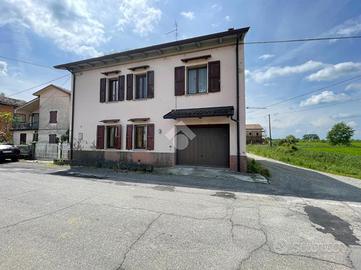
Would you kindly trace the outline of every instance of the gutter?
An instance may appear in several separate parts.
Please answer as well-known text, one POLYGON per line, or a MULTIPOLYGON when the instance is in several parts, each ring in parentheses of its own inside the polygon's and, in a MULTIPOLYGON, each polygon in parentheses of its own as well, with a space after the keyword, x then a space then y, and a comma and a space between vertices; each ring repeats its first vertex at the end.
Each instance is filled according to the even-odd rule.
POLYGON ((70 160, 73 160, 73 154, 74 136, 74 114, 75 96, 75 83, 76 77, 74 72, 70 71, 72 74, 73 79, 72 86, 72 103, 71 120, 71 129, 70 146, 70 160))
POLYGON ((238 32, 237 34, 236 45, 236 117, 237 131, 236 135, 237 141, 237 172, 240 172, 240 133, 239 112, 239 95, 240 97, 239 90, 239 41, 240 37, 238 32))

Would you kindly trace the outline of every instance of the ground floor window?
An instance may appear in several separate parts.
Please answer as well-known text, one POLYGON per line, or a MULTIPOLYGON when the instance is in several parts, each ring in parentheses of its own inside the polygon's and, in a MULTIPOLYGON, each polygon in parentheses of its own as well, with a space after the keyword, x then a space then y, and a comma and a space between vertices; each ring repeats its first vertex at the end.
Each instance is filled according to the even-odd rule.
POLYGON ((135 149, 145 149, 147 144, 146 139, 147 139, 146 130, 146 126, 144 125, 135 125, 134 128, 135 128, 134 137, 134 143, 135 149))
POLYGON ((20 143, 21 145, 26 144, 26 133, 21 133, 20 136, 20 143))
POLYGON ((50 134, 49 137, 49 143, 52 144, 56 144, 57 142, 57 138, 56 134, 50 134))
POLYGON ((38 141, 38 133, 36 130, 33 134, 33 140, 31 141, 36 142, 38 141))
POLYGON ((106 128, 107 140, 107 148, 115 148, 115 141, 116 131, 116 127, 114 126, 109 126, 106 128))

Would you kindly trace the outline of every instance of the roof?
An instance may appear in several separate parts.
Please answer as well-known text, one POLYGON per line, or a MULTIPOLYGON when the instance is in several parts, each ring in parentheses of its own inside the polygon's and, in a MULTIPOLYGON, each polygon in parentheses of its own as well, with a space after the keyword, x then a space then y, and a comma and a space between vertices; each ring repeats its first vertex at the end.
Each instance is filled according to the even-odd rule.
POLYGON ((53 84, 49 84, 49 85, 41 89, 34 93, 33 94, 34 96, 38 96, 49 89, 51 87, 53 87, 63 92, 65 92, 65 93, 70 95, 71 93, 70 91, 66 89, 59 86, 53 84))
POLYGON ((259 124, 246 124, 246 130, 263 130, 263 127, 259 124))
POLYGON ((228 31, 220 32, 207 35, 160 44, 111 54, 103 56, 68 63, 54 66, 54 68, 72 71, 76 71, 95 68, 112 64, 117 64, 123 62, 142 60, 149 57, 159 57, 166 53, 178 53, 178 54, 187 50, 198 49, 207 46, 223 46, 223 44, 235 44, 236 38, 239 35, 242 41, 245 35, 248 31, 249 27, 236 29, 230 28, 228 31))
POLYGON ((21 106, 17 108, 16 107, 15 113, 18 113, 20 111, 34 111, 38 109, 39 107, 39 97, 37 97, 25 103, 21 106))
POLYGON ((233 116, 234 112, 234 107, 232 106, 226 106, 222 107, 212 107, 200 108, 182 109, 178 109, 170 111, 170 112, 163 116, 164 119, 168 119, 187 118, 197 118, 204 117, 225 116, 233 116))
POLYGON ((26 101, 15 99, 3 96, 4 95, 0 95, 0 104, 2 105, 6 105, 16 107, 20 106, 26 103, 26 101))

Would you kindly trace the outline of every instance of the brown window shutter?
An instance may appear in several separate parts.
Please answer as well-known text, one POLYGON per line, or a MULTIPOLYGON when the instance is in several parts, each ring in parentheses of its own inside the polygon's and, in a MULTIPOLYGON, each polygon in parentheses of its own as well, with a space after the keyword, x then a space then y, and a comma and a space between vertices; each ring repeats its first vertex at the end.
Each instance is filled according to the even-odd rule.
POLYGON ((127 150, 131 150, 132 148, 133 130, 133 125, 127 125, 126 140, 126 148, 127 150))
POLYGON ((123 101, 124 100, 125 92, 125 77, 126 76, 122 75, 118 77, 118 99, 119 101, 123 101))
POLYGON ((148 71, 147 74, 147 98, 154 98, 154 71, 148 71))
POLYGON ((179 67, 175 67, 175 96, 180 96, 185 94, 185 66, 181 66, 179 67))
POLYGON ((97 133, 96 148, 99 149, 104 149, 104 139, 105 127, 102 125, 98 125, 97 128, 97 133))
POLYGON ((220 61, 213 61, 208 63, 208 92, 219 92, 220 90, 220 61))
POLYGON ((127 95, 126 99, 128 100, 132 100, 133 98, 133 74, 127 74, 127 95))
POLYGON ((115 148, 117 149, 121 149, 121 134, 122 130, 121 127, 122 129, 121 125, 120 125, 116 127, 115 140, 115 148))
POLYGON ((106 101, 106 78, 101 78, 100 81, 100 102, 103 103, 106 101))
POLYGON ((50 111, 50 118, 49 123, 57 123, 57 111, 50 111))
POLYGON ((154 150, 154 124, 148 124, 147 127, 147 150, 154 150))

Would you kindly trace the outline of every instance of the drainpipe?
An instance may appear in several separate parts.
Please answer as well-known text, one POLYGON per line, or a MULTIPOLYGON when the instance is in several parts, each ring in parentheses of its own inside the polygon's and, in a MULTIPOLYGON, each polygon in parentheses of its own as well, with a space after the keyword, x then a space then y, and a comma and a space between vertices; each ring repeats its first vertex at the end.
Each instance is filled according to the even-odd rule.
POLYGON ((74 113, 75 95, 75 82, 76 78, 75 73, 71 71, 72 75, 72 102, 71 119, 71 129, 70 146, 70 160, 73 160, 73 153, 74 135, 74 113))
POLYGON ((240 172, 240 131, 239 112, 239 95, 240 97, 239 90, 239 42, 240 36, 239 38, 239 33, 237 33, 236 46, 236 117, 237 131, 236 135, 237 139, 237 172, 240 172))

